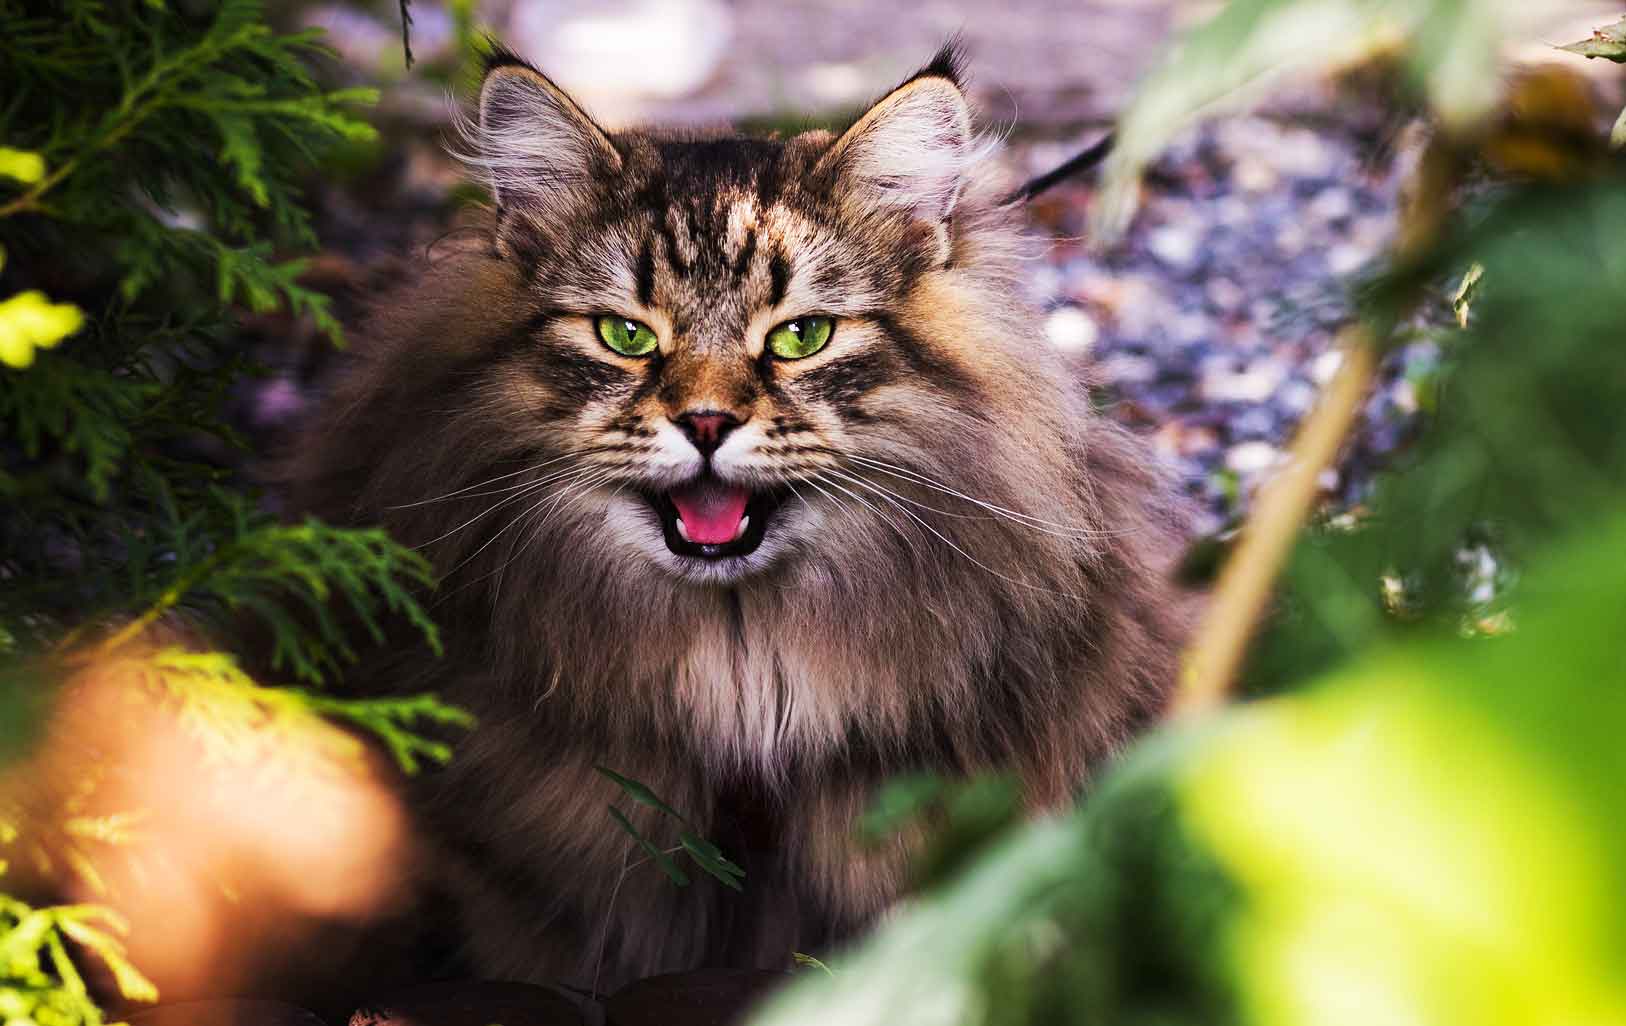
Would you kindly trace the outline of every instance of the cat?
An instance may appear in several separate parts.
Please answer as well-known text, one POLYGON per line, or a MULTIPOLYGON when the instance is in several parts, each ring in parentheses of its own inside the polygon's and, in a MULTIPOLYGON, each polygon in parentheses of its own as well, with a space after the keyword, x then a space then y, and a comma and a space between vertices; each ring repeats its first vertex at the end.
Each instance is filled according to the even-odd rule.
MULTIPOLYGON (((855 935, 899 897, 909 846, 858 847, 852 826, 878 784, 899 772, 1013 773, 1034 811, 1065 806, 1099 766, 1163 710, 1197 600, 1171 581, 1190 511, 1145 446, 1095 413, 1081 372, 1047 343, 1024 293, 1022 213, 974 132, 958 52, 950 46, 837 135, 821 129, 787 138, 606 130, 541 73, 511 53, 493 51, 460 154, 495 199, 479 245, 435 262, 412 287, 384 299, 343 373, 300 434, 288 496, 293 509, 345 524, 380 524, 430 557, 443 581, 430 599, 446 643, 444 659, 405 644, 356 668, 348 685, 359 692, 433 690, 480 718, 447 767, 416 780, 410 798, 428 849, 423 874, 447 910, 444 925, 471 971, 488 977, 608 989, 644 975, 708 965, 776 967, 855 935), (745 870, 741 894, 704 876, 680 889, 644 860, 605 809, 621 795, 597 765, 646 783, 745 870)), ((676 844, 677 821, 623 800, 638 828, 661 846, 676 844)))

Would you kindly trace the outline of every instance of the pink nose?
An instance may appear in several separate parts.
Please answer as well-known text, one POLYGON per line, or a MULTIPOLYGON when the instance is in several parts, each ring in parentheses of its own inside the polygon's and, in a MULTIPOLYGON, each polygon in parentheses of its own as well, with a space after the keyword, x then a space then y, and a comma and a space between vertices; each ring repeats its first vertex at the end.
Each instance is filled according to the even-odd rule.
POLYGON ((711 410, 700 410, 682 414, 675 419, 690 440, 703 455, 709 456, 720 446, 727 435, 741 422, 730 413, 711 410))

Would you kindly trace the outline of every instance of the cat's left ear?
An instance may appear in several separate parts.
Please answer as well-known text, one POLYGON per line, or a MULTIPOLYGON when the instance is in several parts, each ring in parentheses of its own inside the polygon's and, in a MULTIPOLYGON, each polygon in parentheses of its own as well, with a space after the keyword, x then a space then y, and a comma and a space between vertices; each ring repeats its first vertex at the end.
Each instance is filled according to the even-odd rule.
POLYGON ((464 158, 482 172, 500 208, 549 208, 551 199, 600 177, 619 172, 623 159, 607 134, 573 99, 539 71, 514 55, 498 50, 488 60, 479 95, 477 124, 464 127, 475 151, 464 158))
POLYGON ((944 48, 927 66, 874 105, 836 140, 812 170, 814 178, 836 176, 878 205, 907 209, 922 219, 939 223, 948 219, 958 199, 972 154, 971 114, 961 86, 960 56, 954 44, 944 48))

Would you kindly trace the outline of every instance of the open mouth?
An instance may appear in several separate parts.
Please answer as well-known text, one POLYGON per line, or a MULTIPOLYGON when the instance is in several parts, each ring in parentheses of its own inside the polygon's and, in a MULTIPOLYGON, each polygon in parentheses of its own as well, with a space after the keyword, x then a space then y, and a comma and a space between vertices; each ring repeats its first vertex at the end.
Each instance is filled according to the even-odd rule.
POLYGON ((665 543, 673 554, 711 560, 747 555, 756 550, 764 538, 769 522, 781 501, 779 494, 768 491, 756 491, 707 476, 669 491, 648 496, 652 505, 661 518, 665 543))

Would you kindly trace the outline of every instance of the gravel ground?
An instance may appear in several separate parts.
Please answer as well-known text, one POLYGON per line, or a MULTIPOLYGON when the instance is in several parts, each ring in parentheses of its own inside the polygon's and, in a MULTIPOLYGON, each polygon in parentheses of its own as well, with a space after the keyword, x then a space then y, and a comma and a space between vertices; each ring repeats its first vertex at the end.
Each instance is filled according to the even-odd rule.
MULTIPOLYGON (((1382 166, 1372 162, 1384 139, 1290 119, 1252 116, 1211 123, 1177 142, 1149 172, 1142 207, 1124 242, 1097 253, 1081 237, 1092 191, 1085 183, 1062 186, 1032 205, 1035 227, 1053 239, 1031 282, 1036 298, 1049 311, 1044 328, 1051 344, 1088 353, 1111 416, 1141 432, 1175 465, 1209 513, 1208 528, 1218 528, 1236 512, 1280 459, 1294 429, 1339 366, 1333 336, 1351 317, 1349 290, 1380 257, 1396 229, 1397 184, 1391 155, 1382 166)), ((1326 494, 1344 503, 1357 501, 1376 467, 1410 435, 1418 408, 1415 384, 1437 355, 1422 342, 1392 357, 1340 468, 1322 476, 1326 494)), ((1066 154, 1054 144, 1033 144, 1012 155, 1032 174, 1045 169, 1066 154)))

